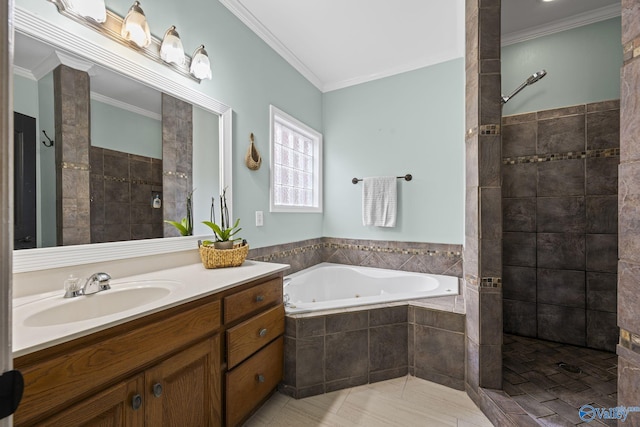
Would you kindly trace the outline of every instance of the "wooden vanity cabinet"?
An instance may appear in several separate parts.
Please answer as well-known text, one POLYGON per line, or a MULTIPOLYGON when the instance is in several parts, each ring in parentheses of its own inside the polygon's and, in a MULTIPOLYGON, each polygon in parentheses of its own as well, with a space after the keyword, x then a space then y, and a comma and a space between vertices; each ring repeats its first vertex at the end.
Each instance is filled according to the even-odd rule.
POLYGON ((86 336, 14 359, 14 366, 21 371, 25 379, 25 390, 23 399, 14 417, 15 426, 205 426, 236 425, 246 419, 275 388, 282 377, 282 335, 284 331, 284 310, 282 304, 282 272, 268 277, 86 336), (233 310, 235 300, 248 305, 244 310, 236 311, 235 320, 224 325, 223 321, 227 297, 233 310), (241 373, 249 368, 263 372, 253 385, 241 373), (245 342, 248 334, 249 348, 241 344, 242 352, 237 354, 236 341, 245 342), (229 356, 238 361, 233 369, 227 370, 229 356), (276 297, 266 295, 263 290, 276 293, 276 297), (230 335, 233 349, 227 345, 230 335), (247 324, 259 329, 251 331, 247 324), (237 298, 237 294, 248 296, 237 298), (253 390, 257 384, 259 392, 253 390))

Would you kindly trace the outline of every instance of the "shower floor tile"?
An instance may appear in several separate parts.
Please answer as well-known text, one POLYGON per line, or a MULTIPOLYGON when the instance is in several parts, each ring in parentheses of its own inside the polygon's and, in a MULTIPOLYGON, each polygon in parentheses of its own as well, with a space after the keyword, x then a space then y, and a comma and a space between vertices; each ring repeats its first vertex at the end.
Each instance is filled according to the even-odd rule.
MULTIPOLYGON (((541 425, 556 426, 576 426, 584 423, 579 416, 579 408, 587 404, 597 408, 608 408, 617 406, 617 357, 614 353, 505 334, 503 341, 503 390, 541 425)), ((592 426, 617 425, 612 421, 595 419, 588 424, 592 426)))

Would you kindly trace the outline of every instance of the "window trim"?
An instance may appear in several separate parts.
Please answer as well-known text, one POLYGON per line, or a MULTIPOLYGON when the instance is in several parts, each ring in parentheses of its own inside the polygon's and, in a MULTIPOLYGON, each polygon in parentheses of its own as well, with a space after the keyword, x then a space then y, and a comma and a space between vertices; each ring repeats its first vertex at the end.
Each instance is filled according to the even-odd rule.
POLYGON ((304 123, 295 118, 274 106, 270 105, 269 109, 270 125, 269 137, 270 159, 270 183, 269 187, 270 203, 270 212, 323 213, 323 135, 304 123), (317 164, 318 173, 314 173, 314 201, 317 197, 317 206, 294 206, 274 205, 274 188, 275 184, 274 169, 274 151, 275 125, 278 120, 314 141, 314 170, 317 164))

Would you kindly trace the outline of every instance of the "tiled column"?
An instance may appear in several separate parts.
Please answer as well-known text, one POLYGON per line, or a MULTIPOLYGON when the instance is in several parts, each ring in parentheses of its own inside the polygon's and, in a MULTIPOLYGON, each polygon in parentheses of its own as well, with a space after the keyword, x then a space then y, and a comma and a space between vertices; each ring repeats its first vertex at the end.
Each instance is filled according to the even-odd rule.
MULTIPOLYGON (((624 56, 624 63, 621 73, 621 127, 620 131, 621 145, 620 149, 621 153, 619 172, 619 199, 618 210, 619 222, 618 305, 618 324, 620 328, 620 342, 616 350, 619 356, 618 375, 618 404, 624 406, 639 406, 638 399, 640 395, 640 119, 640 31, 640 0, 622 0, 622 41, 624 56)), ((640 426, 640 414, 633 413, 625 423, 624 426, 640 426)))
MULTIPOLYGON (((186 198, 192 190, 192 156, 193 134, 193 122, 192 105, 162 93, 162 116, 163 178, 162 182, 163 194, 163 218, 180 222, 182 218, 186 217, 186 198)), ((164 237, 180 236, 179 232, 172 225, 164 224, 164 237)), ((209 197, 207 194, 202 197, 209 197)))
POLYGON ((88 73, 76 70, 61 64, 54 71, 55 125, 56 193, 57 244, 62 246, 91 243, 90 222, 90 173, 89 158, 90 136, 90 86, 88 73))
POLYGON ((466 377, 467 390, 471 393, 477 392, 478 387, 498 389, 502 387, 501 369, 502 311, 501 279, 502 273, 501 164, 501 135, 500 15, 501 11, 501 0, 466 0, 466 196, 464 266, 466 317, 466 352, 467 356, 466 377))

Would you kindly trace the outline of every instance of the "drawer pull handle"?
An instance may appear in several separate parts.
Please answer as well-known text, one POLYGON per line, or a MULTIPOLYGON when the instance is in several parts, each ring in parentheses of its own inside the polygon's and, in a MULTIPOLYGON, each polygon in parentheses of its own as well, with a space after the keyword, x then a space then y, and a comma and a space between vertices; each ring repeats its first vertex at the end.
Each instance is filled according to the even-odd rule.
POLYGON ((256 377, 257 382, 259 383, 263 383, 265 382, 265 378, 262 374, 258 374, 256 377))
POLYGON ((132 399, 132 406, 133 410, 138 410, 141 408, 142 404, 142 398, 140 394, 135 394, 132 399))
POLYGON ((162 395, 163 389, 162 385, 160 383, 156 383, 153 387, 153 393, 155 397, 159 397, 162 395))
POLYGON ((266 336, 267 332, 267 330, 268 329, 264 328, 259 331, 259 336, 262 337, 266 336))
POLYGON ((262 295, 258 295, 258 297, 257 295, 255 299, 257 303, 262 302, 264 301, 264 296, 262 295))

